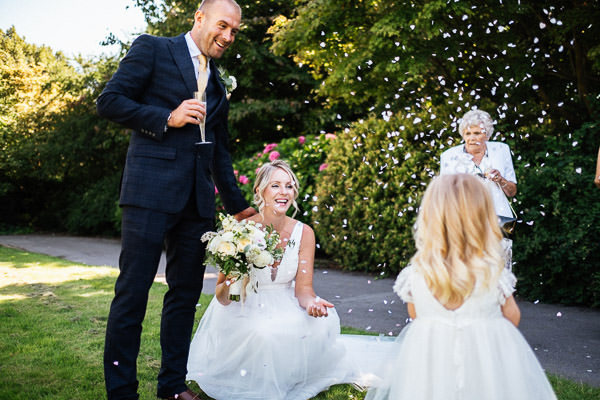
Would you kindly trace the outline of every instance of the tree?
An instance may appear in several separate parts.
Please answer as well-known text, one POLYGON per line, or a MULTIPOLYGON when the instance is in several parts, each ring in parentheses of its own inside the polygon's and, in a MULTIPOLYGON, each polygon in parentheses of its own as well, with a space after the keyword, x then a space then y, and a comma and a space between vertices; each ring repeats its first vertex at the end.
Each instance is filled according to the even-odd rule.
POLYGON ((95 99, 116 65, 115 60, 79 60, 76 68, 60 53, 53 53, 49 47, 28 44, 11 28, 0 35, 0 73, 2 77, 0 85, 2 117, 0 127, 2 151, 0 155, 0 197, 7 207, 3 207, 2 222, 13 224, 26 224, 58 230, 70 229, 74 232, 93 232, 100 224, 102 231, 114 233, 113 218, 118 190, 118 174, 124 159, 127 137, 124 130, 99 118, 95 111, 95 99), (104 221, 82 223, 83 212, 76 218, 72 217, 72 208, 87 207, 90 214, 90 204, 81 203, 81 198, 93 185, 116 175, 117 183, 107 193, 108 197, 102 205, 104 221))
POLYGON ((596 1, 496 1, 434 0, 425 2, 361 0, 297 0, 295 15, 279 18, 271 29, 275 54, 293 54, 296 62, 309 66, 315 79, 322 81, 316 94, 335 110, 346 110, 345 118, 356 121, 335 142, 327 160, 328 166, 317 183, 318 200, 314 223, 327 251, 346 268, 369 269, 392 275, 407 264, 414 213, 428 177, 435 173, 440 152, 461 140, 457 132, 457 120, 473 106, 488 111, 498 121, 493 139, 507 141, 514 153, 519 190, 515 206, 519 215, 514 255, 523 295, 538 296, 541 300, 560 301, 576 304, 598 305, 600 278, 595 272, 600 247, 584 234, 600 223, 597 209, 581 211, 576 205, 595 204, 595 192, 589 193, 592 180, 585 161, 593 167, 598 144, 593 140, 598 120, 593 103, 600 97, 598 26, 600 7, 596 1), (541 285, 539 271, 546 271, 541 285), (582 276, 593 277, 583 284, 582 276), (579 129, 587 120, 589 128, 579 129), (548 268, 549 259, 557 266, 548 268))
MULTIPOLYGON (((314 100, 312 93, 318 84, 311 76, 307 68, 296 64, 285 54, 276 57, 270 50, 270 36, 266 32, 276 17, 282 14, 287 15, 293 12, 293 3, 285 0, 274 0, 262 1, 257 0, 240 3, 243 10, 242 27, 234 45, 217 63, 237 78, 238 86, 231 97, 230 116, 231 138, 237 145, 232 147, 234 155, 244 148, 246 153, 251 153, 263 143, 306 134, 314 134, 334 127, 335 113, 324 104, 314 100)), ((174 36, 189 30, 193 23, 193 15, 198 6, 198 1, 190 0, 179 0, 166 3, 150 0, 136 0, 136 5, 142 9, 146 16, 149 33, 164 36, 174 36)))
POLYGON ((293 53, 297 63, 309 65, 315 79, 324 81, 317 93, 329 103, 350 105, 352 114, 364 117, 371 111, 376 114, 422 103, 425 98, 436 104, 444 103, 451 92, 471 94, 470 99, 454 106, 458 113, 484 99, 492 100, 500 119, 539 126, 535 120, 553 114, 553 121, 572 119, 569 123, 578 125, 592 115, 587 97, 600 92, 599 67, 599 46, 595 38, 600 34, 600 28, 595 22, 600 16, 600 10, 596 2, 578 1, 555 1, 549 2, 436 0, 420 3, 405 1, 385 1, 298 0, 296 13, 293 18, 279 18, 271 30, 274 34, 273 50, 278 54, 293 53))

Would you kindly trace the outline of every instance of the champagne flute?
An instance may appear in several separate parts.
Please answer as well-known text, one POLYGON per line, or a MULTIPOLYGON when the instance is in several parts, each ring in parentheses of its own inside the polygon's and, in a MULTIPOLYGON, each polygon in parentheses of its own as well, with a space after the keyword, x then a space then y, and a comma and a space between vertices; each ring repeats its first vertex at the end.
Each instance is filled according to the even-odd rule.
MULTIPOLYGON (((201 137, 201 142, 197 142, 196 144, 207 144, 212 142, 207 142, 205 136, 205 129, 206 113, 204 119, 200 122, 199 126, 201 137)), ((205 106, 205 111, 207 106, 206 97, 206 93, 204 90, 203 92, 195 91, 193 94, 195 99, 197 100, 205 106)))

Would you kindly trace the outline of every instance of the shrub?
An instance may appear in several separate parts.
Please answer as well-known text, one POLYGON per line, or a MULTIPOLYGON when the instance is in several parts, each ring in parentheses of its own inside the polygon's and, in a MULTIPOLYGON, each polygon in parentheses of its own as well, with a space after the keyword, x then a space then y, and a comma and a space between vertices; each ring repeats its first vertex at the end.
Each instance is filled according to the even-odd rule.
POLYGON ((517 170, 519 182, 519 201, 516 205, 521 222, 517 227, 513 250, 519 293, 532 300, 538 299, 545 302, 600 306, 600 275, 597 271, 600 264, 600 192, 593 183, 600 130, 600 121, 585 125, 571 134, 558 132, 545 136, 541 150, 525 156, 529 163, 517 170))
MULTIPOLYGON (((300 184, 299 196, 297 202, 300 209, 296 218, 306 223, 310 222, 312 202, 315 190, 315 179, 327 167, 324 162, 332 142, 335 142, 335 135, 328 134, 302 136, 295 138, 287 138, 278 143, 266 144, 261 151, 248 158, 244 158, 233 163, 240 187, 249 204, 253 204, 253 194, 252 189, 258 168, 271 160, 278 158, 288 162, 298 179, 300 184)), ((220 202, 217 208, 222 208, 220 202)))
MULTIPOLYGON (((458 133, 446 139, 447 122, 454 119, 431 109, 426 112, 392 116, 388 121, 374 118, 354 125, 334 142, 326 160, 328 167, 318 178, 313 223, 325 252, 345 269, 377 272, 384 276, 393 276, 404 267, 414 252, 412 230, 421 196, 431 177, 439 171, 439 153, 458 142, 458 133), (436 119, 426 122, 426 116, 438 114, 436 119)), ((518 182, 518 192, 514 202, 519 218, 513 249, 519 296, 543 302, 600 306, 600 273, 596 272, 600 261, 600 191, 593 186, 600 122, 587 124, 572 133, 557 133, 549 124, 540 126, 533 137, 528 134, 531 129, 522 126, 516 131, 492 139, 503 141, 507 138, 511 149, 517 152, 514 161, 518 182)))
POLYGON ((313 214, 313 224, 325 251, 345 269, 378 272, 382 275, 393 275, 404 267, 414 251, 412 229, 421 195, 433 175, 439 170, 437 152, 439 147, 444 147, 443 136, 449 116, 436 116, 426 110, 417 113, 399 114, 383 119, 374 118, 352 125, 333 145, 326 161, 328 168, 318 178, 316 210, 313 214))
POLYGON ((81 192, 76 191, 70 192, 69 203, 66 209, 68 211, 65 216, 64 226, 69 233, 80 234, 87 234, 113 236, 118 235, 120 231, 120 214, 117 212, 118 208, 118 197, 120 178, 120 172, 103 178, 83 188, 81 192))

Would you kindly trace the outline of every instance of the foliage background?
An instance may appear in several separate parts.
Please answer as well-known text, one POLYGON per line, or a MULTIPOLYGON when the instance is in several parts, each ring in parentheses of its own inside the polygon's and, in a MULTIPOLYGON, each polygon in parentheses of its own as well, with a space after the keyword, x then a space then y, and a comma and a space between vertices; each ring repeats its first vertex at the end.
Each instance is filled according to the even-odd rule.
MULTIPOLYGON (((239 179, 252 181, 254 171, 273 151, 264 152, 265 146, 275 144, 280 157, 289 160, 302 182, 300 218, 314 226, 324 253, 345 269, 369 271, 391 276, 404 267, 413 250, 411 232, 422 190, 438 170, 439 153, 461 141, 456 131, 458 118, 473 106, 486 110, 497 120, 495 140, 505 141, 512 148, 519 186, 514 203, 520 217, 514 244, 515 270, 519 279, 519 294, 526 298, 569 304, 600 305, 600 275, 597 271, 600 227, 599 192, 592 184, 598 145, 600 70, 600 4, 586 1, 501 1, 431 0, 426 2, 358 0, 243 1, 244 25, 234 46, 219 63, 238 78, 239 86, 231 98, 232 153, 239 179), (328 140, 325 133, 334 133, 338 139, 328 140)), ((1 33, 0 94, 0 199, 3 203, 0 222, 5 229, 39 229, 84 234, 119 234, 116 201, 120 174, 128 139, 127 130, 95 116, 94 101, 115 69, 119 59, 69 60, 47 48, 26 44, 13 29, 1 33)), ((146 13, 149 33, 171 37, 189 29, 197 1, 133 0, 146 13)), ((251 201, 251 183, 240 183, 245 194, 251 201)))

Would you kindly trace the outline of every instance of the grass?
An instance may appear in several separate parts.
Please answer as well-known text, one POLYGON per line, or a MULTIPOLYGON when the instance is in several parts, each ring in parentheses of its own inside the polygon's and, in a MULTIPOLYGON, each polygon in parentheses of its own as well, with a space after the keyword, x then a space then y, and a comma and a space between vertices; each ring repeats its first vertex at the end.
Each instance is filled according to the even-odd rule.
MULTIPOLYGON (((102 364, 105 325, 117 272, 114 268, 86 266, 57 258, 0 247, 0 399, 22 400, 34 398, 53 400, 105 399, 102 364)), ((142 400, 155 399, 155 383, 160 361, 159 330, 162 299, 167 287, 160 283, 155 283, 151 289, 144 327, 138 366, 140 385, 140 396, 142 400)), ((595 388, 550 375, 550 380, 560 400, 600 400, 600 388, 595 388)), ((318 400, 363 399, 365 395, 349 385, 337 385, 313 399, 318 400)), ((210 296, 202 295, 197 321, 210 301, 210 296)), ((354 333, 365 333, 345 327, 343 332, 354 333)))

